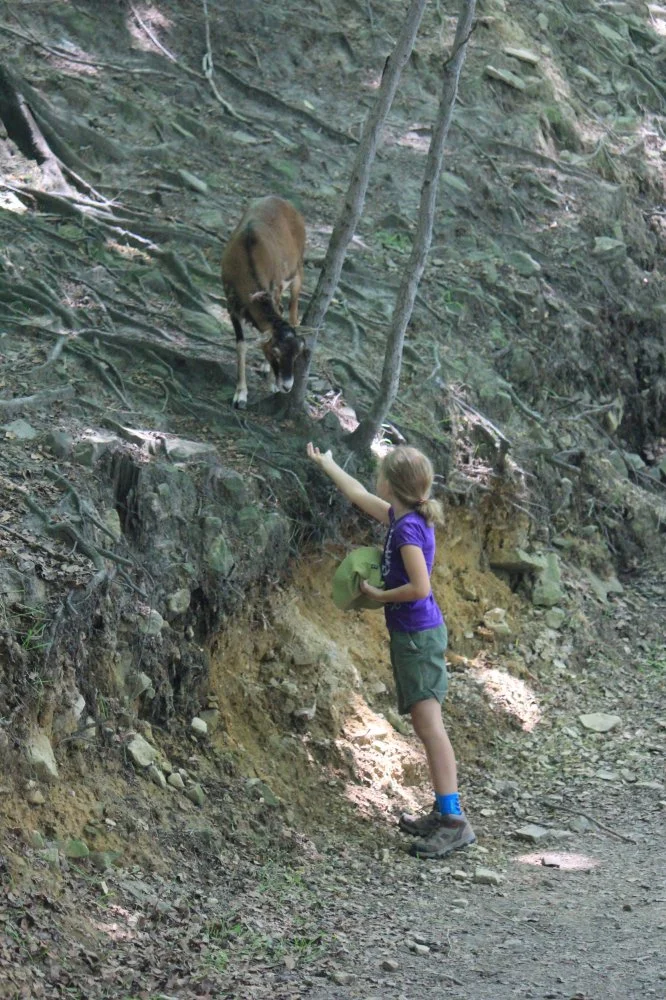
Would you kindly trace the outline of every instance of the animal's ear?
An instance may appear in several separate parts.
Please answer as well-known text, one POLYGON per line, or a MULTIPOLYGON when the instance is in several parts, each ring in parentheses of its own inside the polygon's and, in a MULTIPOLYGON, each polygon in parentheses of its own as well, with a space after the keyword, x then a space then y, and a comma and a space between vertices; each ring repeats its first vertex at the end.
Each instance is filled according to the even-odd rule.
POLYGON ((250 297, 251 301, 256 301, 260 299, 264 299, 271 300, 271 296, 269 291, 264 290, 260 290, 253 293, 250 297))

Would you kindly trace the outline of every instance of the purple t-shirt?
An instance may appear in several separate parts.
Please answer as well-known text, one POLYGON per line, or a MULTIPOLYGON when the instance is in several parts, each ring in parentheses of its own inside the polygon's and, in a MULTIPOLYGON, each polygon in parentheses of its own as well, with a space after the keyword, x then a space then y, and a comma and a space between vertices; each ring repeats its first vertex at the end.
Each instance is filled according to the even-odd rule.
MULTIPOLYGON (((405 569, 400 550, 403 545, 415 545, 423 550, 429 576, 431 574, 435 555, 435 532, 418 513, 411 511, 396 520, 392 506, 389 510, 389 528, 384 547, 382 562, 382 576, 386 590, 397 588, 409 582, 409 577, 405 569)), ((385 619, 389 631, 414 632, 435 628, 443 624, 443 616, 432 592, 425 598, 410 602, 390 603, 385 605, 385 619)))

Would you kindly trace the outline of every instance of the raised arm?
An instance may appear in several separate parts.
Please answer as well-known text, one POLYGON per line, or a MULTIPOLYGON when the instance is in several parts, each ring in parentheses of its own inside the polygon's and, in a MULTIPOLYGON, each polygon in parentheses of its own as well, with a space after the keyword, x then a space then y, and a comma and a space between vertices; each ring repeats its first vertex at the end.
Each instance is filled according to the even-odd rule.
POLYGON ((390 507, 388 503, 370 492, 358 481, 344 471, 335 461, 330 450, 322 454, 319 449, 308 443, 307 448, 308 457, 314 461, 328 476, 342 493, 348 499, 366 513, 381 523, 388 524, 388 514, 390 507))

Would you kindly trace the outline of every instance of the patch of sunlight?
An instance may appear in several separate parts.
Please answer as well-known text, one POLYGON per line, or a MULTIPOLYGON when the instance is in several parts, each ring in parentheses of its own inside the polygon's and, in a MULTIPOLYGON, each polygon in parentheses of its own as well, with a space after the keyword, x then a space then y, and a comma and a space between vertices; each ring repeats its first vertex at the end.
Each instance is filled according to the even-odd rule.
POLYGON ((16 196, 12 191, 4 190, 0 192, 0 209, 13 212, 17 214, 23 214, 28 211, 27 207, 16 196))
POLYGON ((376 74, 368 79, 366 86, 371 90, 378 90, 381 84, 383 76, 383 71, 382 73, 376 74))
POLYGON ((98 75, 99 71, 94 56, 75 44, 64 38, 54 49, 46 51, 46 57, 53 67, 69 75, 92 76, 98 75))
POLYGON ((141 259, 148 264, 151 260, 149 255, 139 248, 119 243, 115 240, 108 238, 105 243, 106 247, 124 257, 135 259, 141 259))
POLYGON ((427 153, 430 145, 431 135, 430 129, 426 134, 420 131, 412 130, 405 133, 395 141, 397 145, 413 149, 418 152, 423 153, 427 153))
POLYGON ((524 731, 531 732, 543 716, 535 694, 526 682, 519 678, 498 669, 481 666, 476 666, 474 670, 475 677, 479 680, 492 704, 518 719, 524 731))
POLYGON ((176 56, 168 50, 160 40, 157 33, 159 29, 167 31, 174 23, 162 13, 157 6, 153 5, 131 6, 126 22, 126 27, 129 34, 137 46, 144 51, 158 52, 176 63, 176 56))
POLYGON ((140 915, 139 913, 134 913, 116 904, 113 904, 108 907, 110 913, 118 917, 123 922, 105 922, 93 920, 91 922, 95 928, 105 934, 114 941, 133 940, 136 936, 136 929, 140 915))
POLYGON ((520 863, 535 866, 570 871, 578 871, 589 872, 601 864, 600 860, 584 854, 563 851, 549 852, 541 852, 522 855, 514 859, 520 863))
POLYGON ((648 10, 650 17, 650 23, 655 32, 662 36, 666 36, 666 6, 655 4, 648 4, 648 10))
MULTIPOLYGON (((316 403, 308 407, 310 417, 315 420, 321 420, 328 412, 333 413, 338 420, 342 429, 347 433, 352 433, 360 425, 355 409, 347 404, 341 393, 332 390, 318 398, 316 403)), ((373 440, 371 451, 379 458, 383 458, 394 446, 392 442, 386 438, 383 427, 373 440)))
POLYGON ((397 808, 401 811, 418 811, 423 808, 422 785, 426 778, 427 768, 423 752, 403 736, 381 715, 374 712, 365 704, 357 704, 354 716, 346 721, 343 739, 337 741, 346 757, 352 757, 354 778, 345 783, 344 796, 360 815, 367 818, 376 818, 378 813, 390 818, 397 808))

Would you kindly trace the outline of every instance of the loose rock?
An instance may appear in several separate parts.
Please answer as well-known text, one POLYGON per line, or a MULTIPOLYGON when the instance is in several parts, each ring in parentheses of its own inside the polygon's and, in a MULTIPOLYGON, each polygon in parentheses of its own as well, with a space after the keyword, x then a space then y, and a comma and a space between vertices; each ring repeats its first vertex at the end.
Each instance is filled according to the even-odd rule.
POLYGON ((127 746, 127 751, 136 765, 143 768, 148 767, 156 761, 159 756, 158 750, 146 741, 142 736, 137 734, 135 735, 127 746))
POLYGON ((204 804, 205 798, 205 794, 200 784, 195 784, 185 789, 185 796, 196 805, 200 807, 204 804))
POLYGON ((619 716, 602 713, 592 713, 579 715, 579 722, 588 730, 599 733, 607 733, 621 724, 621 719, 619 716))
POLYGON ((538 843, 548 836, 550 832, 548 829, 536 824, 528 824, 514 831, 514 835, 516 838, 534 843, 538 843))
POLYGON ((390 972, 394 972, 398 971, 400 967, 399 962, 389 959, 387 959, 382 962, 381 968, 385 971, 390 972))
POLYGON ((50 740, 46 733, 41 730, 37 730, 28 739, 26 750, 28 761, 39 779, 49 782, 56 782, 59 777, 58 769, 50 740))
POLYGON ((208 727, 205 721, 199 717, 194 717, 191 722, 190 727, 193 733, 198 737, 205 737, 208 733, 208 727))
POLYGON ((166 788, 167 784, 167 780, 161 769, 155 765, 151 765, 147 770, 147 774, 150 780, 156 785, 161 788, 166 788))
POLYGON ((502 875, 490 869, 480 867, 475 870, 473 877, 473 882, 477 884, 496 886, 500 885, 504 880, 502 875))
POLYGON ((183 779, 179 773, 173 772, 168 776, 167 781, 168 785, 178 790, 184 790, 185 786, 183 779))

